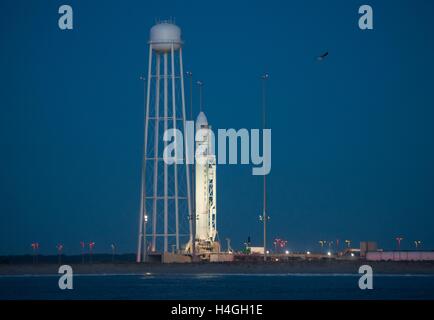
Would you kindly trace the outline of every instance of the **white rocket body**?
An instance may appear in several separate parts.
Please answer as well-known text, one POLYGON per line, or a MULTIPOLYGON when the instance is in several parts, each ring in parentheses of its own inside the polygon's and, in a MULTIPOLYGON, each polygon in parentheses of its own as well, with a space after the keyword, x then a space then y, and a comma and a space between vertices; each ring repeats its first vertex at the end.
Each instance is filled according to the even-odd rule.
POLYGON ((196 228, 195 239, 200 242, 205 241, 214 242, 217 233, 216 226, 216 161, 211 133, 211 129, 208 125, 207 119, 204 113, 200 112, 196 121, 196 150, 195 173, 195 180, 196 228))

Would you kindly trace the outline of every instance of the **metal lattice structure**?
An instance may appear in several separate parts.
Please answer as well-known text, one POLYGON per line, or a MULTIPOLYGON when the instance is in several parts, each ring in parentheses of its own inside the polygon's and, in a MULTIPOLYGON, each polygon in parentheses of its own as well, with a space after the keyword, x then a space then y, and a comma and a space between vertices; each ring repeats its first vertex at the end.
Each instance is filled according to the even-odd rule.
POLYGON ((179 129, 185 138, 186 126, 186 120, 183 70, 181 29, 171 22, 161 22, 151 28, 149 46, 148 74, 145 89, 146 93, 145 112, 144 145, 142 167, 141 194, 137 256, 137 262, 145 261, 148 254, 158 252, 167 253, 171 249, 175 252, 182 250, 183 237, 188 237, 185 242, 193 242, 192 225, 192 213, 190 168, 186 159, 188 152, 188 143, 184 143, 183 154, 176 157, 182 159, 182 164, 167 164, 163 159, 163 153, 168 142, 163 141, 163 134, 169 129, 179 129))

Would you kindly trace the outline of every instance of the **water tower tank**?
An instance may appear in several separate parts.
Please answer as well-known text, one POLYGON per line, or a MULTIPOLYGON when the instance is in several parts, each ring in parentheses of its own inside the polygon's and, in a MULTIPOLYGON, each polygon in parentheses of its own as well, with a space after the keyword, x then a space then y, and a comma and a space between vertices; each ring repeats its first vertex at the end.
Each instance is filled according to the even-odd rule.
POLYGON ((161 52, 166 52, 171 50, 173 43, 174 51, 180 48, 182 44, 181 35, 181 29, 176 25, 172 23, 168 22, 163 22, 155 25, 151 28, 150 33, 150 39, 149 43, 152 44, 153 50, 161 52))

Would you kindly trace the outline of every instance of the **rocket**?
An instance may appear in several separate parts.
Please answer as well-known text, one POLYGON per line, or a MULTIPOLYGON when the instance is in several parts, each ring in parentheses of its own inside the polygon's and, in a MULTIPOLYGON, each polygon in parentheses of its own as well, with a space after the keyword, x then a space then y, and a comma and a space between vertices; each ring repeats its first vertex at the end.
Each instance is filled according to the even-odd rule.
POLYGON ((216 223, 216 158, 214 152, 214 144, 212 131, 210 126, 204 113, 200 112, 196 120, 196 141, 195 148, 196 152, 195 171, 195 197, 196 219, 196 229, 195 238, 197 242, 203 242, 214 243, 217 234, 216 223))

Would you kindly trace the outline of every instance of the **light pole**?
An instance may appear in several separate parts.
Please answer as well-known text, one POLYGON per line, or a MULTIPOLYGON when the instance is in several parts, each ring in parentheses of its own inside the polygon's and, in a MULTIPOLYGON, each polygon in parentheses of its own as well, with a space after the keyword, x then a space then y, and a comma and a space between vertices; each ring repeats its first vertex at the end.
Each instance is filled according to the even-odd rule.
POLYGON ((321 240, 319 241, 318 241, 321 247, 321 252, 323 252, 324 243, 325 244, 328 242, 325 240, 321 240))
POLYGON ((227 244, 227 249, 228 253, 231 253, 232 251, 231 245, 231 241, 230 238, 226 238, 227 244))
POLYGON ((275 254, 282 253, 284 248, 285 248, 287 244, 287 240, 282 239, 278 238, 277 237, 274 241, 275 249, 275 254))
POLYGON ((193 120, 193 75, 191 71, 187 71, 186 74, 186 75, 189 79, 190 87, 190 119, 193 120))
POLYGON ((331 248, 333 245, 333 241, 329 241, 328 244, 329 252, 331 252, 331 248))
POLYGON ((401 241, 405 238, 401 237, 396 237, 396 239, 395 239, 397 243, 398 252, 399 250, 400 252, 401 245, 401 241))
POLYGON ((31 245, 33 253, 33 261, 34 265, 36 262, 36 265, 38 261, 38 257, 39 243, 37 242, 33 242, 31 245))
POLYGON ((92 262, 92 257, 93 249, 95 246, 95 242, 90 242, 89 245, 89 250, 90 262, 92 265, 93 260, 92 262))
POLYGON ((401 237, 396 237, 397 245, 398 249, 398 253, 399 259, 400 261, 400 256, 401 252, 400 254, 401 246, 401 241, 405 238, 401 237))
POLYGON ((116 248, 115 244, 113 243, 111 244, 112 254, 112 263, 114 263, 116 248))
MULTIPOLYGON (((146 162, 145 158, 142 158, 141 169, 141 178, 140 197, 140 201, 139 230, 139 234, 138 238, 137 251, 136 262, 140 264, 141 260, 142 249, 141 247, 144 240, 143 230, 144 226, 143 215, 146 209, 146 187, 145 174, 146 162)), ((148 102, 147 97, 147 85, 149 90, 150 81, 146 82, 146 79, 143 75, 138 78, 143 81, 144 95, 144 103, 145 125, 145 130, 143 152, 144 156, 147 148, 147 128, 149 115, 148 113, 147 106, 148 102)))
POLYGON ((58 243, 56 247, 58 252, 58 262, 60 266, 61 263, 61 259, 63 248, 63 244, 59 243, 58 243))
POLYGON ((283 251, 283 248, 287 248, 287 245, 288 241, 286 240, 282 240, 281 247, 283 251))
POLYGON ((263 224, 263 237, 264 255, 264 261, 266 261, 267 257, 266 257, 268 250, 267 252, 266 243, 266 221, 270 219, 270 215, 269 217, 264 210, 262 215, 259 215, 259 219, 263 224))
POLYGON ((415 240, 414 242, 416 249, 417 251, 419 247, 422 243, 420 240, 415 240))
POLYGON ((202 95, 202 91, 203 85, 204 85, 202 81, 198 81, 196 82, 199 88, 199 107, 201 112, 202 110, 203 105, 202 102, 203 104, 202 95))
POLYGON ((143 262, 146 262, 147 260, 147 256, 148 252, 147 247, 147 229, 148 215, 145 214, 143 218, 144 222, 143 239, 143 262))
MULTIPOLYGON (((269 218, 267 214, 266 206, 267 202, 266 193, 266 176, 264 173, 263 178, 263 232, 264 254, 264 261, 268 260, 267 259, 267 222, 269 218)), ((264 131, 266 127, 266 85, 268 78, 269 80, 269 75, 268 73, 264 73, 261 77, 262 81, 262 126, 264 131)))
MULTIPOLYGON (((195 260, 195 256, 196 248, 195 250, 196 238, 195 240, 196 232, 196 225, 195 196, 195 192, 192 192, 192 208, 191 217, 189 217, 192 223, 191 222, 192 228, 192 244, 191 242, 192 250, 192 260, 194 261, 195 260)), ((193 122, 194 121, 193 116, 193 74, 191 71, 187 71, 186 74, 189 79, 190 89, 190 118, 193 122)), ((195 170, 195 166, 191 164, 191 182, 192 190, 195 190, 195 170)))
POLYGON ((84 257, 85 243, 84 241, 80 241, 81 251, 82 260, 82 264, 84 264, 84 257))
POLYGON ((351 244, 351 240, 345 240, 345 244, 346 243, 348 248, 350 248, 351 244))

